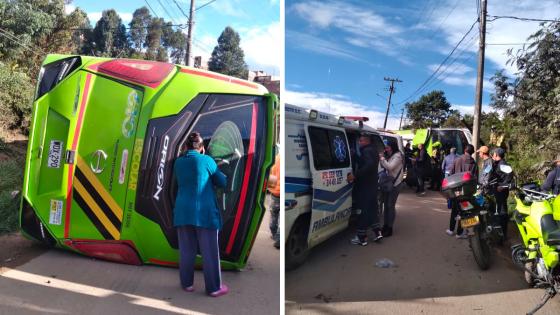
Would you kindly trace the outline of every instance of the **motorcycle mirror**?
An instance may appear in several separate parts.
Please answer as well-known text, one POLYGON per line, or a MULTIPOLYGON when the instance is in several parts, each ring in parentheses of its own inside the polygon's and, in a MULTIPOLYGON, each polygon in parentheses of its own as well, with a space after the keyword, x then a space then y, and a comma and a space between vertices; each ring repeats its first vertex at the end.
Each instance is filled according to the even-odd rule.
POLYGON ((508 174, 513 172, 513 168, 512 170, 511 166, 507 165, 500 165, 500 171, 504 172, 504 173, 508 174))

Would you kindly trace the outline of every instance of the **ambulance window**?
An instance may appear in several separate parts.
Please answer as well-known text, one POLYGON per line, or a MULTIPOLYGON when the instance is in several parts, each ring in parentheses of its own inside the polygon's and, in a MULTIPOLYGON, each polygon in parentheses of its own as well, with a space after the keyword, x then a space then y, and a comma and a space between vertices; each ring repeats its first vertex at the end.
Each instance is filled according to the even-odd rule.
POLYGON ((350 167, 350 156, 344 132, 336 130, 327 129, 310 126, 308 130, 312 149, 312 152, 315 168, 317 170, 335 169, 340 168, 350 167))

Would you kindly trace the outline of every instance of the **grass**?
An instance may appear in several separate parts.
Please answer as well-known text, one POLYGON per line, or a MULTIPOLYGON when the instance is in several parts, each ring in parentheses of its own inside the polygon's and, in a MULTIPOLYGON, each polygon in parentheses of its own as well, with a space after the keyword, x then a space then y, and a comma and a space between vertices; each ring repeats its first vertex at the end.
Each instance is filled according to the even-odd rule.
POLYGON ((21 156, 21 153, 10 149, 10 144, 5 142, 0 137, 0 224, 0 234, 16 231, 18 227, 18 216, 21 197, 21 193, 24 171, 25 156, 21 156), (16 191, 20 192, 14 197, 11 193, 16 191))

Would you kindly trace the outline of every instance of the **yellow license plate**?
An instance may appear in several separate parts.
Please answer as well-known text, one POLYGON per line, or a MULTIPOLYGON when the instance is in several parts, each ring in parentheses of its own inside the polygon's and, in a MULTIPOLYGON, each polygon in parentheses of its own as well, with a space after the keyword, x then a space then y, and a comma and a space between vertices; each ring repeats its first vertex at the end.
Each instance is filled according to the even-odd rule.
POLYGON ((462 218, 460 222, 462 228, 466 228, 474 226, 479 224, 479 220, 478 216, 474 216, 474 217, 463 219, 462 218))

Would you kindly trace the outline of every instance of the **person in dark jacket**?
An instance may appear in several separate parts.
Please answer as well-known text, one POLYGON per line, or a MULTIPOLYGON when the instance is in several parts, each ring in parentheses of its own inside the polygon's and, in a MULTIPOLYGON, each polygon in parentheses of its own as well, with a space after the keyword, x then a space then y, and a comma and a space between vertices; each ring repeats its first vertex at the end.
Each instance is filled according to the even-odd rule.
POLYGON ((555 164, 555 168, 550 172, 549 173, 544 183, 541 188, 542 190, 547 192, 550 191, 554 194, 556 195, 560 194, 560 153, 553 162, 555 164))
POLYGON ((227 180, 225 175, 219 170, 215 162, 210 156, 204 155, 204 143, 199 133, 193 132, 188 137, 186 143, 187 150, 185 154, 177 158, 174 164, 174 171, 178 186, 178 190, 173 213, 173 221, 178 234, 180 256, 179 263, 181 287, 188 292, 194 291, 194 266, 198 247, 202 256, 206 292, 214 298, 228 293, 228 287, 221 282, 220 263, 218 240, 218 233, 222 225, 222 221, 217 202, 214 186, 226 187, 227 180))
POLYGON ((420 143, 422 144, 418 144, 418 157, 416 158, 416 162, 417 178, 418 184, 416 192, 420 195, 425 195, 425 187, 424 187, 426 175, 429 173, 430 165, 430 157, 424 147, 424 144, 420 143))
MULTIPOLYGON (((474 152, 474 145, 468 144, 465 148, 464 154, 454 160, 454 166, 450 175, 457 174, 455 173, 469 172, 476 177, 477 173, 477 168, 476 161, 471 157, 474 152)), ((446 230, 446 233, 451 236, 453 235, 456 227, 457 229, 456 237, 462 239, 468 237, 462 232, 464 232, 460 224, 457 219, 459 212, 459 205, 456 199, 454 197, 451 201, 451 212, 449 224, 449 229, 446 230)))
POLYGON ((458 157, 456 153, 456 148, 452 147, 449 154, 445 156, 444 160, 442 164, 442 172, 444 173, 444 177, 446 177, 450 175, 454 167, 454 162, 457 157, 458 157))
POLYGON ((508 165, 505 160, 505 151, 501 148, 497 148, 493 150, 491 157, 493 161, 493 165, 492 170, 488 178, 488 182, 492 184, 491 192, 494 194, 496 201, 496 210, 499 214, 500 219, 500 223, 504 237, 504 240, 507 239, 507 228, 509 219, 507 205, 507 200, 509 193, 509 188, 507 188, 511 183, 513 179, 513 172, 505 173, 499 167, 503 165, 508 165))
POLYGON ((362 134, 359 138, 360 154, 355 172, 347 177, 348 182, 354 183, 353 190, 353 197, 356 198, 356 207, 359 213, 357 221, 357 234, 351 241, 352 244, 365 246, 368 244, 367 235, 367 231, 370 226, 373 227, 374 235, 374 241, 379 241, 382 237, 379 221, 378 205, 377 201, 378 187, 378 172, 379 156, 371 141, 370 136, 366 134, 362 134))

